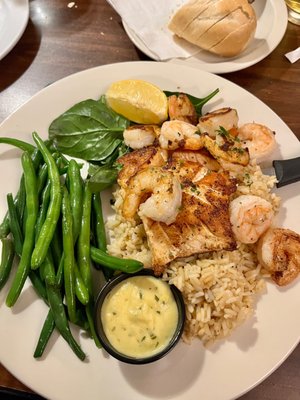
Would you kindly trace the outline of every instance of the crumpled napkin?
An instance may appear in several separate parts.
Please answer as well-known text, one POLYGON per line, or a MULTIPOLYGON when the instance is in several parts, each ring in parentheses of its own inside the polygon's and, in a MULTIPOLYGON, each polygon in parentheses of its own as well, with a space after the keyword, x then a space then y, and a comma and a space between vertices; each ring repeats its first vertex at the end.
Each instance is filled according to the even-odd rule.
POLYGON ((286 58, 292 63, 293 63, 299 60, 300 58, 300 47, 298 47, 298 48, 292 51, 285 54, 286 58))
POLYGON ((200 51, 198 47, 180 38, 174 38, 172 33, 167 27, 170 18, 177 9, 183 4, 185 0, 111 0, 107 0, 134 34, 142 41, 156 60, 164 61, 173 58, 187 58, 192 56, 200 51))

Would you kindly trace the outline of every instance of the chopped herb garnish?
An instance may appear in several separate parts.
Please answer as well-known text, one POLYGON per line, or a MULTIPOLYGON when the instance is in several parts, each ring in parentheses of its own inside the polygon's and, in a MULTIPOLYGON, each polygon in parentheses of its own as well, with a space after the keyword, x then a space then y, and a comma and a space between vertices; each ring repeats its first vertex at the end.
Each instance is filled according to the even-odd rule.
POLYGON ((155 296, 155 299, 158 303, 159 299, 159 298, 156 294, 155 296))
POLYGON ((241 147, 234 147, 233 146, 232 151, 238 152, 236 153, 243 154, 245 151, 245 149, 241 147))
POLYGON ((223 137, 228 138, 230 136, 229 132, 223 127, 221 125, 217 131, 218 134, 223 137))

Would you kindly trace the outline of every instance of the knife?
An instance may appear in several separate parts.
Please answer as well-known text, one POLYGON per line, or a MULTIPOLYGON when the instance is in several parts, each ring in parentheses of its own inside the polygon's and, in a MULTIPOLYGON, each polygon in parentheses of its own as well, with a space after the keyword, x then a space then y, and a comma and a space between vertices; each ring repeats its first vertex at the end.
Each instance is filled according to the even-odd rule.
POLYGON ((300 157, 284 160, 273 160, 271 168, 263 169, 264 173, 271 175, 275 175, 277 179, 276 186, 279 188, 292 183, 296 182, 300 180, 300 157))

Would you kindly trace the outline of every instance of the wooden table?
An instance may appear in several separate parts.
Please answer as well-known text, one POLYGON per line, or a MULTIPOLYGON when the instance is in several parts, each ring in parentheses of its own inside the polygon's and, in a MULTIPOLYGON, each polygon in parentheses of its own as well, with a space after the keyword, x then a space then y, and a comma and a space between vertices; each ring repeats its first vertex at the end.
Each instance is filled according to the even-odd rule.
MULTIPOLYGON (((132 43, 124 31, 120 18, 104 0, 77 0, 72 7, 68 7, 68 0, 30 0, 30 21, 21 39, 11 52, 0 63, 0 122, 46 85, 68 75, 94 66, 125 61, 148 60, 132 43)), ((284 57, 285 53, 300 46, 300 27, 289 23, 285 36, 277 48, 266 58, 257 64, 244 70, 224 75, 228 79, 247 89, 273 109, 289 126, 300 140, 300 61, 292 64, 284 57)), ((283 364, 265 381, 241 398, 243 400, 283 400, 300 400, 300 347, 299 345, 283 364)), ((4 367, 0 364, 0 386, 20 389, 30 392, 24 385, 13 377, 4 367)))

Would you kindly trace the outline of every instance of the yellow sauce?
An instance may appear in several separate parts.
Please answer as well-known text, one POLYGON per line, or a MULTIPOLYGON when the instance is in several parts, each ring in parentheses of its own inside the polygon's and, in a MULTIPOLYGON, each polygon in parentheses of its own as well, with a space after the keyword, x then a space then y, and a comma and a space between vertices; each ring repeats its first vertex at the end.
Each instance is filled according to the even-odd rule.
POLYGON ((125 355, 138 358, 151 356, 159 352, 167 346, 175 331, 178 319, 178 311, 175 299, 169 286, 166 282, 151 276, 135 276, 125 280, 114 287, 112 291, 108 294, 104 301, 101 312, 101 318, 105 333, 112 346, 121 353, 125 355))

